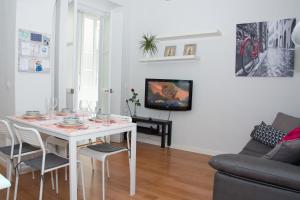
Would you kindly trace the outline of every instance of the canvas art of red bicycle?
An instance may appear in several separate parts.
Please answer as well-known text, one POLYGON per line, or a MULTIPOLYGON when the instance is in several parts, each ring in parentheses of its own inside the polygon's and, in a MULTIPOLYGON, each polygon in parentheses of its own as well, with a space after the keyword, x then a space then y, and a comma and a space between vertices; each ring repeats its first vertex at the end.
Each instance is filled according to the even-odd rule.
POLYGON ((245 74, 249 74, 259 62, 260 46, 261 46, 259 41, 256 38, 255 40, 255 36, 251 37, 250 36, 246 36, 242 42, 241 44, 239 53, 242 59, 242 68, 245 74))

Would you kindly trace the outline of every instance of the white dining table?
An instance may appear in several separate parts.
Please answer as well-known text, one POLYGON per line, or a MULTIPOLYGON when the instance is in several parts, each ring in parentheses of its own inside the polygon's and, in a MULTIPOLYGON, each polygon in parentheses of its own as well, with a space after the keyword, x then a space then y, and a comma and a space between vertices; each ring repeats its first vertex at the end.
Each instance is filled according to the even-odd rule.
MULTIPOLYGON (((70 200, 77 200, 78 195, 77 194, 77 142, 94 138, 108 136, 121 133, 131 131, 131 137, 130 156, 131 154, 129 169, 130 167, 130 194, 131 196, 135 195, 136 187, 136 124, 131 122, 116 123, 112 123, 109 125, 104 125, 87 121, 89 127, 86 129, 79 129, 71 131, 67 129, 58 128, 56 123, 62 121, 63 117, 55 117, 55 119, 41 120, 31 120, 25 119, 21 117, 15 116, 9 116, 8 119, 11 123, 14 123, 22 126, 34 128, 40 132, 48 135, 53 136, 69 141, 69 156, 70 168, 69 166, 70 174, 70 200)), ((119 117, 122 119, 122 116, 119 117)))

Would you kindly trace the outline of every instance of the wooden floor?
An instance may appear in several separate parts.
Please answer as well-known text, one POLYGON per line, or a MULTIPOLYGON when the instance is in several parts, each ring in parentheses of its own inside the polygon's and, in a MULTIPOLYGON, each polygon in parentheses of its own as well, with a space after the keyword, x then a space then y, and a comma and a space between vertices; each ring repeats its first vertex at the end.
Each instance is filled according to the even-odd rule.
MULTIPOLYGON (((210 200, 212 195, 213 175, 214 171, 209 167, 207 163, 210 158, 209 156, 171 149, 162 149, 157 146, 139 143, 137 147, 137 191, 134 197, 129 197, 129 171, 127 153, 113 156, 109 159, 110 165, 111 178, 107 180, 106 199, 113 200, 159 200, 210 200)), ((99 162, 96 163, 94 174, 92 171, 90 159, 81 156, 84 166, 85 182, 86 186, 87 200, 101 200, 101 166, 99 162)), ((31 173, 21 176, 18 197, 19 200, 33 200, 38 199, 39 183, 39 176, 36 172, 36 179, 32 181, 31 173)), ((53 200, 57 199, 64 200, 69 198, 69 183, 64 181, 64 170, 59 172, 59 187, 60 191, 58 195, 51 189, 50 177, 48 173, 45 180, 44 200, 53 200)), ((5 190, 0 191, 0 200, 5 199, 5 190)), ((81 187, 79 186, 79 199, 82 199, 81 187)), ((1 169, 3 175, 6 172, 1 169)))

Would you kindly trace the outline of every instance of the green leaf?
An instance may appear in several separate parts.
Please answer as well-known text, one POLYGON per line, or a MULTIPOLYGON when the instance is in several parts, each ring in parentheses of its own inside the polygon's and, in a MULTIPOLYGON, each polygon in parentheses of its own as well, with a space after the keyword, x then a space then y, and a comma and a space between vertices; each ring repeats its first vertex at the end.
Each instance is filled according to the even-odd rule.
POLYGON ((154 55, 157 51, 157 45, 156 36, 154 35, 149 34, 145 34, 142 36, 142 40, 140 42, 140 49, 142 49, 144 54, 147 53, 151 53, 149 54, 154 55))

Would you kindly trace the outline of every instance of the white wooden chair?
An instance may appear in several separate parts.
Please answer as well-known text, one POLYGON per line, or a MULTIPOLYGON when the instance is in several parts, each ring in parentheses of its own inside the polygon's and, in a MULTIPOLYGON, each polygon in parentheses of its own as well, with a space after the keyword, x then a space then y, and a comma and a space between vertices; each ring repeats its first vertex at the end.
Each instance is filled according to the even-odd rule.
MULTIPOLYGON (((109 143, 106 143, 91 145, 84 147, 79 150, 79 154, 82 155, 87 156, 100 161, 102 162, 102 200, 105 200, 105 165, 107 169, 107 176, 110 177, 109 172, 108 162, 107 158, 112 155, 127 151, 128 153, 129 163, 130 165, 130 157, 131 157, 130 153, 130 149, 129 132, 127 132, 127 148, 125 147, 119 146, 115 146, 109 143)), ((125 121, 131 122, 132 120, 130 116, 126 118, 122 116, 114 115, 113 114, 113 118, 122 117, 122 120, 127 120, 125 121)))
MULTIPOLYGON (((18 156, 18 155, 20 148, 19 142, 13 133, 8 122, 4 120, 0 120, 0 135, 4 137, 0 138, 6 143, 5 146, 1 146, 0 148, 0 152, 3 157, 7 160, 6 173, 7 179, 11 182, 12 170, 14 167, 14 161, 18 156)), ((42 150, 27 143, 24 143, 23 146, 21 153, 23 157, 24 156, 31 154, 40 152, 42 150)), ((7 190, 6 199, 9 200, 10 192, 10 187, 8 187, 7 190)), ((33 179, 34 177, 34 172, 33 174, 33 179)))
MULTIPOLYGON (((44 144, 40 135, 38 131, 34 129, 30 128, 21 127, 17 125, 14 125, 15 131, 17 137, 20 142, 20 145, 18 157, 18 163, 16 166, 16 176, 14 196, 14 200, 17 200, 17 195, 19 179, 19 165, 22 163, 30 167, 41 171, 40 187, 39 196, 39 200, 43 200, 43 193, 44 175, 45 173, 57 170, 64 167, 69 166, 69 159, 61 157, 53 153, 48 153, 45 148, 44 144), (26 143, 39 148, 42 150, 42 155, 35 158, 30 159, 21 161, 23 144, 26 143)), ((81 176, 83 195, 83 199, 85 200, 85 190, 83 174, 83 170, 80 162, 78 162, 81 172, 81 176)))
MULTIPOLYGON (((68 148, 69 142, 66 140, 58 138, 53 136, 49 136, 46 140, 46 147, 48 150, 48 145, 51 145, 55 147, 59 147, 63 149, 63 156, 64 158, 68 158, 68 148)), ((59 193, 58 180, 58 175, 56 170, 56 184, 54 188, 54 180, 52 171, 51 173, 51 177, 52 187, 53 191, 55 189, 57 194, 59 193)), ((67 167, 65 167, 65 181, 69 180, 68 179, 67 167)), ((91 159, 91 163, 93 167, 93 159, 91 159)), ((91 139, 90 142, 91 144, 91 139)))
MULTIPOLYGON (((50 144, 54 146, 54 147, 58 146, 63 148, 64 152, 62 153, 64 154, 63 156, 64 158, 68 158, 68 141, 66 140, 61 139, 53 136, 49 136, 46 140, 46 149, 48 149, 48 145, 50 144)), ((68 179, 67 171, 67 167, 65 167, 65 181, 69 180, 68 179)), ((52 188, 54 191, 53 175, 52 171, 51 174, 52 188)), ((57 174, 57 170, 56 173, 56 185, 58 185, 57 180, 58 179, 57 174)), ((58 195, 58 187, 56 187, 56 192, 58 195)))

